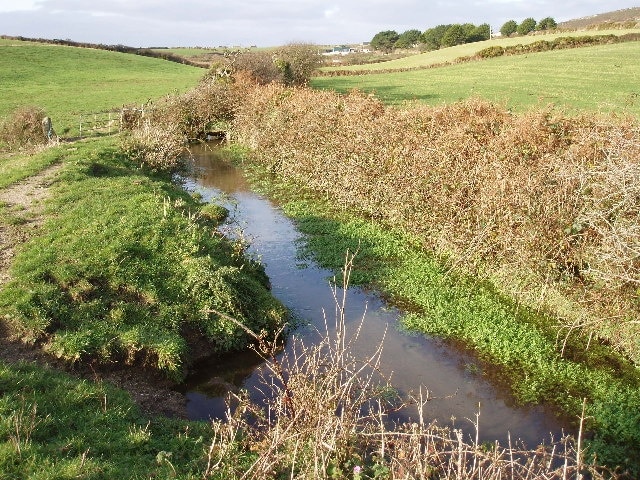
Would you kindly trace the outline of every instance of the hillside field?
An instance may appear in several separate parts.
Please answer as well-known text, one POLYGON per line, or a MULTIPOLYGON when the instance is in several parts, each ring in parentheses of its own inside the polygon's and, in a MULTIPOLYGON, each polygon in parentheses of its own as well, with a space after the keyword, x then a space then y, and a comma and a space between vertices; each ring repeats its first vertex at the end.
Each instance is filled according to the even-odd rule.
POLYGON ((54 128, 58 134, 74 134, 78 129, 80 114, 94 113, 120 107, 125 104, 139 104, 154 100, 170 93, 185 91, 195 86, 206 70, 157 59, 93 49, 40 44, 2 39, 0 43, 0 83, 4 89, 0 101, 0 117, 4 117, 18 107, 34 105, 43 108, 52 119, 54 128))
POLYGON ((640 42, 625 43, 495 58, 481 61, 407 72, 336 77, 320 77, 312 79, 312 86, 321 89, 330 89, 345 92, 355 89, 374 93, 387 104, 399 104, 407 100, 415 100, 432 105, 454 102, 476 96, 504 105, 513 110, 522 111, 533 107, 551 104, 571 110, 583 109, 591 111, 615 112, 622 115, 640 116, 640 64, 630 59, 640 58, 640 42))
POLYGON ((520 44, 525 45, 540 41, 552 41, 559 37, 593 35, 621 35, 631 33, 640 33, 640 29, 630 29, 622 30, 614 30, 561 32, 504 38, 498 37, 484 41, 464 44, 423 53, 415 54, 385 62, 360 65, 325 67, 323 71, 375 71, 395 69, 417 68, 440 64, 447 62, 453 62, 460 57, 473 56, 479 51, 490 47, 499 46, 506 47, 520 44))

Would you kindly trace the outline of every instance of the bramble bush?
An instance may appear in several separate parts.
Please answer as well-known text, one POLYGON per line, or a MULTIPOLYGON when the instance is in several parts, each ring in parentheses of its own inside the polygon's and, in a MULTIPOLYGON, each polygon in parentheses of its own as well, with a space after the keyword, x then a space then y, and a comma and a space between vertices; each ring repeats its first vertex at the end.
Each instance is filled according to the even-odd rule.
POLYGON ((640 349, 636 341, 640 271, 637 254, 640 248, 638 193, 640 189, 640 127, 636 120, 594 115, 569 116, 549 108, 516 115, 499 106, 477 99, 437 107, 413 105, 403 109, 386 107, 375 97, 356 92, 344 96, 330 92, 288 88, 273 84, 250 90, 238 108, 232 127, 236 141, 253 149, 253 158, 268 165, 278 176, 303 184, 342 208, 401 228, 422 239, 424 247, 448 258, 453 267, 492 278, 504 292, 517 294, 521 300, 557 314, 571 331, 580 327, 618 348, 637 364, 640 360, 640 349))

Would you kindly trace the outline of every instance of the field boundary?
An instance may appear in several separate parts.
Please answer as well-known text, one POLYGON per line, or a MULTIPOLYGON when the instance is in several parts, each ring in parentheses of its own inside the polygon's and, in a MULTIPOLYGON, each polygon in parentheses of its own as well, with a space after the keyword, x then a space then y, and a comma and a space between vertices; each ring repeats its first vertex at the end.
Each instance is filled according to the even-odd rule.
POLYGON ((149 108, 142 105, 139 107, 123 107, 119 109, 113 109, 105 111, 78 113, 79 137, 84 138, 105 135, 110 135, 113 133, 119 132, 123 129, 123 125, 131 124, 132 119, 137 119, 138 121, 144 117, 149 108))

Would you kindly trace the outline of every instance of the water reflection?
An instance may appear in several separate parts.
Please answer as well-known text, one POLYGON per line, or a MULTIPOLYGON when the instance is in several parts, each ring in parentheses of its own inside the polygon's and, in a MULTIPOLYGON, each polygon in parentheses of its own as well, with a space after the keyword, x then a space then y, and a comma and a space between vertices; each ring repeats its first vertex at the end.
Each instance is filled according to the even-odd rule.
MULTIPOLYGON (((480 440, 506 442, 510 432, 512 439, 522 439, 527 445, 535 445, 561 432, 561 425, 541 408, 516 408, 509 404, 509 396, 498 391, 485 380, 473 357, 433 339, 405 334, 395 329, 400 313, 376 296, 357 288, 350 288, 347 293, 346 312, 349 327, 353 331, 364 315, 364 326, 353 352, 357 359, 372 354, 386 332, 382 357, 382 374, 391 377, 392 385, 402 393, 418 390, 423 385, 434 399, 427 403, 424 412, 426 418, 433 418, 441 425, 449 424, 455 418, 455 425, 473 434, 471 421, 480 408, 480 440)), ((231 209, 233 228, 241 228, 251 243, 251 252, 260 258, 271 281, 273 294, 297 316, 310 322, 310 327, 296 329, 295 336, 311 341, 316 328, 324 331, 325 319, 332 321, 335 304, 328 280, 333 274, 311 263, 301 266, 297 246, 301 239, 292 222, 267 200, 251 192, 239 171, 232 167, 216 150, 200 151, 194 152, 194 168, 201 174, 185 181, 186 188, 200 193, 205 200, 221 197, 221 193, 229 194, 228 205, 231 209)), ((186 385, 189 415, 192 419, 224 418, 225 408, 223 398, 225 391, 245 388, 255 396, 259 396, 261 360, 250 352, 212 359, 200 367, 197 375, 189 379, 186 385)), ((400 412, 400 419, 417 418, 415 410, 400 412)))

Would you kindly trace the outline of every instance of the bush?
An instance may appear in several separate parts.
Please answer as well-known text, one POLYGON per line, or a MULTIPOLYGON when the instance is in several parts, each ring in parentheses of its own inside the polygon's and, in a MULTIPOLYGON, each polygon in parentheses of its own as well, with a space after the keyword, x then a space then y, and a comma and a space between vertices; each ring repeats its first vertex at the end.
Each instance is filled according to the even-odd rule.
POLYGON ((640 156, 639 129, 637 123, 584 115, 570 118, 546 109, 514 117, 504 109, 477 99, 441 107, 420 106, 403 110, 384 107, 377 99, 357 92, 342 96, 329 92, 317 92, 272 86, 250 92, 232 124, 238 141, 254 149, 254 155, 282 177, 304 185, 344 208, 398 227, 420 237, 427 248, 452 259, 455 265, 474 273, 481 271, 513 272, 499 281, 506 290, 512 285, 527 302, 535 302, 536 294, 524 295, 515 284, 515 277, 524 275, 532 290, 533 277, 541 292, 549 285, 580 306, 570 312, 545 296, 544 305, 563 317, 589 312, 591 328, 640 364, 640 350, 633 340, 634 322, 624 320, 638 317, 637 291, 640 275, 632 253, 639 249, 632 219, 639 214, 631 202, 639 180, 634 162, 640 156))
POLYGON ((505 52, 505 49, 501 46, 492 46, 479 51, 476 55, 482 58, 492 58, 496 57, 503 56, 505 52))
POLYGON ((43 125, 42 123, 46 116, 45 112, 42 108, 34 106, 27 106, 16 109, 0 126, 0 144, 4 144, 5 148, 9 150, 13 150, 31 146, 42 145, 46 144, 49 140, 43 131, 43 125))
POLYGON ((189 142, 205 138, 208 132, 226 130, 240 99, 248 87, 256 84, 242 75, 238 75, 233 79, 222 78, 211 75, 204 78, 198 87, 182 95, 171 95, 145 109, 144 115, 132 115, 129 124, 131 130, 122 143, 122 148, 133 160, 157 170, 173 170, 179 165, 180 157, 186 153, 189 142))

